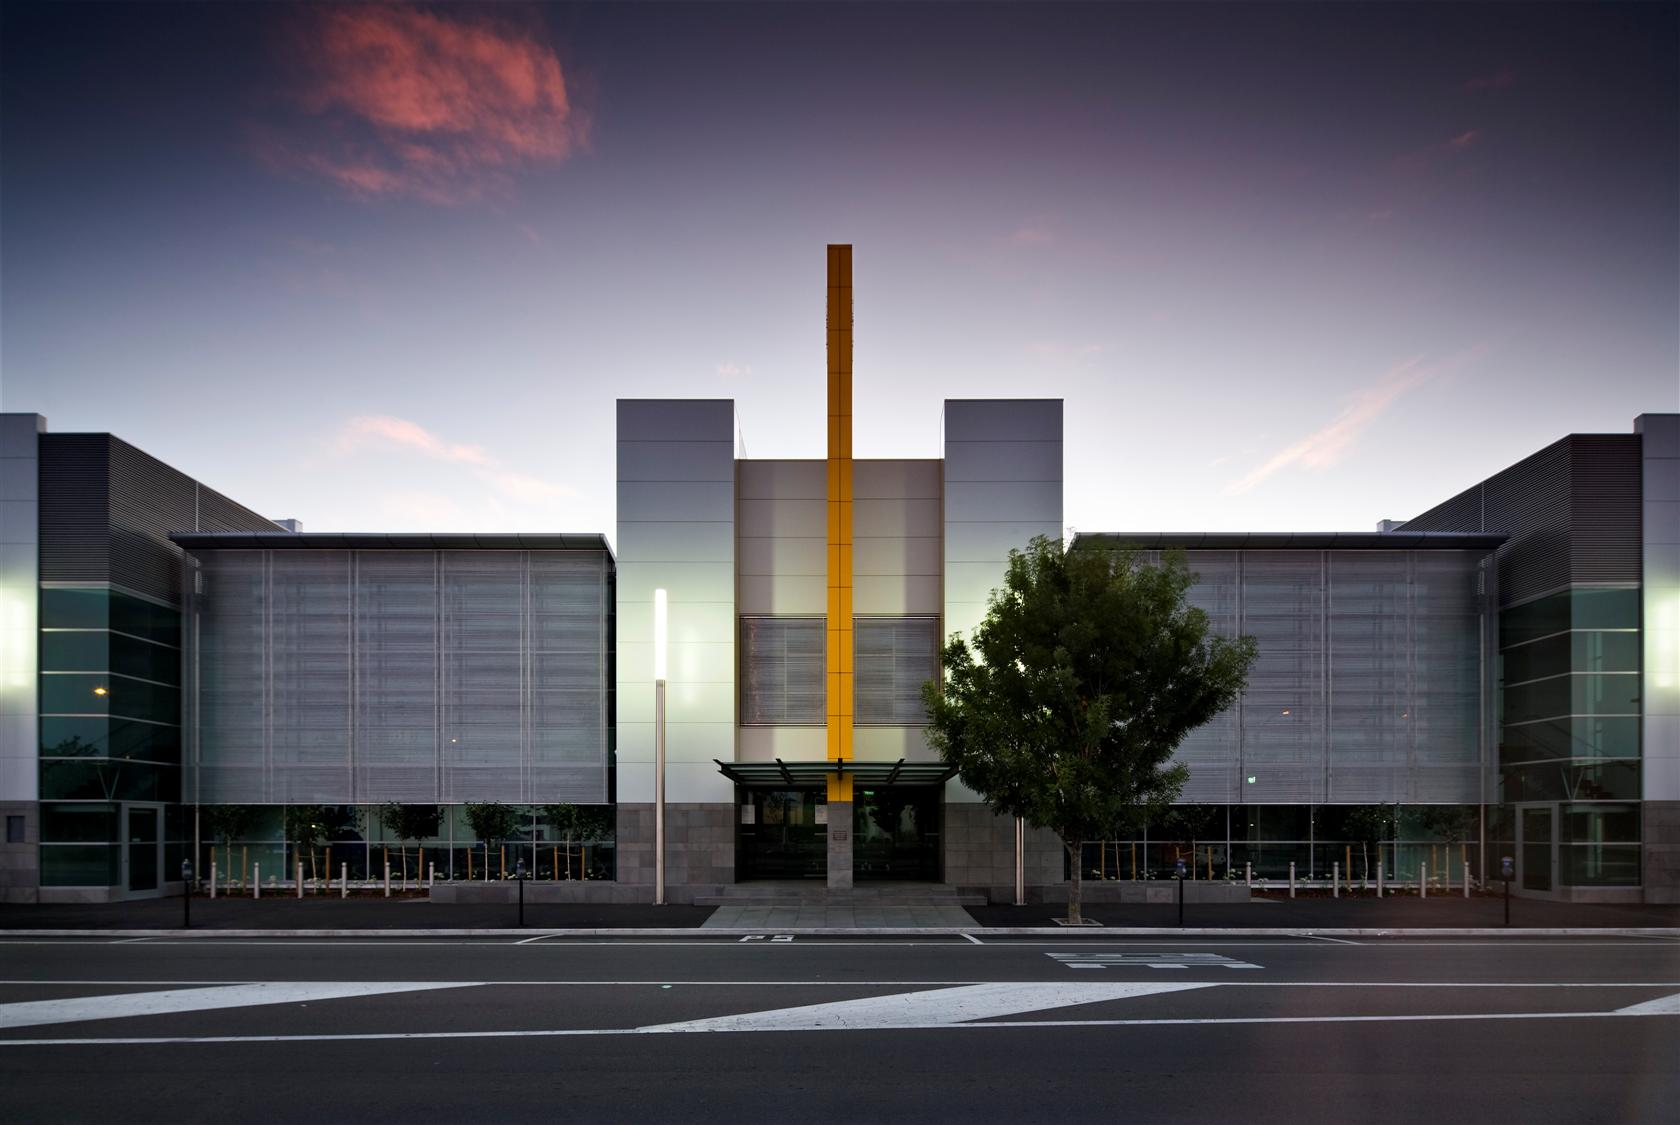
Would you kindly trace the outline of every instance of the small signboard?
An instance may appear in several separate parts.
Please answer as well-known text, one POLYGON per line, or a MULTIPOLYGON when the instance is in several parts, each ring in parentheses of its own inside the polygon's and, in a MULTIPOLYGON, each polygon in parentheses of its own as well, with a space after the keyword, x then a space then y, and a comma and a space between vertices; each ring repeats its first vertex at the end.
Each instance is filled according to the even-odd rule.
POLYGON ((740 811, 740 823, 743 825, 754 825, 756 822, 756 810, 753 804, 749 803, 741 806, 740 811))
POLYGON ((826 826, 828 822, 827 806, 819 804, 814 807, 814 825, 826 826))

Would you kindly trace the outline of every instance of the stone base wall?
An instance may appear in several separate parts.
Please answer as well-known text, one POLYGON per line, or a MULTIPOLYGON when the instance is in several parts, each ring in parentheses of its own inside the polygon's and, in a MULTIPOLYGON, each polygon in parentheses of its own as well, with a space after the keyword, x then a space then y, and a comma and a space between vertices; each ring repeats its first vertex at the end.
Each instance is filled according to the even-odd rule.
MULTIPOLYGON (((716 887, 735 883, 735 806, 731 803, 667 803, 666 808, 666 901, 674 903, 691 903, 696 893, 715 893, 716 887)), ((641 896, 623 901, 650 901, 655 879, 654 844, 654 808, 652 803, 622 803, 618 806, 616 860, 618 885, 641 890, 641 896)))
POLYGON ((0 802, 0 903, 32 903, 38 901, 39 887, 39 804, 35 802, 0 802), (24 842, 7 844, 4 831, 11 817, 24 817, 24 842))
MULTIPOLYGON (((943 862, 944 882, 962 891, 985 894, 992 903, 1011 903, 1014 895, 1014 823, 1011 818, 997 815, 982 804, 954 803, 944 805, 943 862)), ((1042 889, 1063 884, 1064 849, 1053 832, 1028 827, 1025 838, 1024 875, 1030 902, 1037 887, 1042 902, 1042 889)))
POLYGON ((1645 801, 1642 808, 1643 902, 1653 904, 1680 904, 1680 801, 1645 801))

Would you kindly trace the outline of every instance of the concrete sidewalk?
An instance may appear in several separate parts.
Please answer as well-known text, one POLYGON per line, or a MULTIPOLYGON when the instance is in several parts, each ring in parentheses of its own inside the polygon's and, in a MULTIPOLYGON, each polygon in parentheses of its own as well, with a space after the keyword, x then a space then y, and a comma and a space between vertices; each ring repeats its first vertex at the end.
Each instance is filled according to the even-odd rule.
MULTIPOLYGON (((302 931, 345 930, 458 930, 515 927, 518 919, 516 903, 466 904, 433 903, 425 897, 279 898, 208 898, 195 895, 191 905, 192 929, 302 931)), ((0 905, 0 931, 59 929, 113 930, 174 929, 181 927, 183 905, 180 897, 105 904, 0 905)), ((525 925, 533 930, 576 929, 698 928, 714 912, 712 906, 526 903, 525 925)))

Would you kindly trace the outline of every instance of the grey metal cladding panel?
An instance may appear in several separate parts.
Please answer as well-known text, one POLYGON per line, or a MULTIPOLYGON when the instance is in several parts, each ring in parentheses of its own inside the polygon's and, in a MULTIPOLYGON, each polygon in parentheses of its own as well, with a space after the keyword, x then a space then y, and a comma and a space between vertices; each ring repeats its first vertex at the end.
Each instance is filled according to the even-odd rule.
POLYGON ((944 402, 944 441, 1061 441, 1063 437, 1063 400, 1054 399, 970 400, 951 399, 944 402))
POLYGON ((617 444, 617 479, 621 481, 731 481, 734 474, 734 451, 732 443, 725 441, 652 441, 620 440, 617 444))
POLYGON ((40 581, 104 583, 110 581, 109 436, 102 434, 45 434, 40 435, 39 468, 40 581))
POLYGON ((1063 449, 1061 441, 949 441, 945 445, 945 481, 951 482, 1032 481, 1061 481, 1063 477, 1063 449))
POLYGON ((826 501, 826 461, 810 459, 781 460, 741 460, 734 463, 739 497, 742 501, 753 500, 777 501, 782 500, 811 500, 826 501))
POLYGON ((1611 582, 1639 582, 1641 574, 1642 468, 1640 435, 1574 435, 1571 439, 1571 581, 1578 583, 1611 582))
POLYGON ((200 532, 277 532, 276 524, 224 495, 200 484, 197 499, 197 523, 193 530, 200 532))
POLYGON ((1405 523, 1400 530, 1404 531, 1441 532, 1478 532, 1486 530, 1482 521, 1482 484, 1479 483, 1405 523))
POLYGON ((734 402, 729 399, 619 399, 617 403, 617 439, 622 442, 637 441, 726 441, 733 445, 735 439, 734 402))
POLYGON ((917 498, 938 499, 941 494, 943 465, 939 459, 858 459, 853 462, 853 500, 887 500, 917 498))

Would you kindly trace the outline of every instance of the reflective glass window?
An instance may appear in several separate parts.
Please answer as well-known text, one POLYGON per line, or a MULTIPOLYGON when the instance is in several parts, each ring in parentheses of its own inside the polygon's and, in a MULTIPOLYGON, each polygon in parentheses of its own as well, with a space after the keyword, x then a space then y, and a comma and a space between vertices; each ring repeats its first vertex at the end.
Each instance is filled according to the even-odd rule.
POLYGON ((117 845, 58 845, 42 844, 39 849, 40 857, 41 882, 42 886, 107 886, 117 884, 121 876, 121 848, 117 845))
POLYGON ((47 628, 103 629, 109 627, 109 591, 102 589, 81 589, 46 587, 41 590, 40 605, 40 627, 47 628))
POLYGON ((145 762, 78 759, 42 759, 40 763, 40 795, 43 800, 93 800, 179 802, 181 796, 180 769, 175 766, 145 762))
POLYGON ((46 843, 114 842, 118 839, 118 810, 116 806, 105 804, 42 804, 41 809, 41 840, 46 843))
POLYGON ((43 631, 40 636, 39 660, 42 670, 106 672, 110 670, 109 633, 102 631, 43 631))
POLYGON ((1640 592, 1638 588, 1596 589, 1578 589, 1572 590, 1573 598, 1572 626, 1578 629, 1636 629, 1640 627, 1640 592))
POLYGON ((1629 761, 1595 761, 1591 762, 1555 762, 1501 767, 1503 799, 1510 802, 1551 801, 1635 800, 1640 798, 1640 763, 1629 761))

